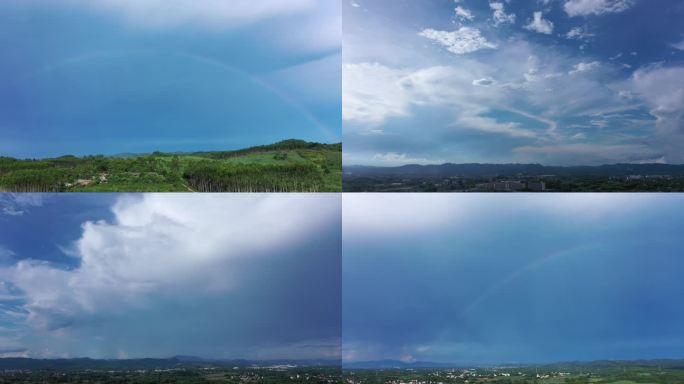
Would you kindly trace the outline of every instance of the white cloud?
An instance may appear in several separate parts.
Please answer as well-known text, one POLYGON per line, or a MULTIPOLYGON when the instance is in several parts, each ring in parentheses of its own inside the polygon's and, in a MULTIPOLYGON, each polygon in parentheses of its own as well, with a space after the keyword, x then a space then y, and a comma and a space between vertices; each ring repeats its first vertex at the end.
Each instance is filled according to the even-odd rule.
MULTIPOLYGON (((386 193, 382 194, 343 194, 343 234, 345 243, 370 240, 376 242, 378 237, 396 238, 401 237, 419 237, 428 232, 434 233, 435 229, 447 226, 453 231, 461 227, 464 231, 477 220, 482 220, 484 226, 487 221, 491 221, 491 212, 508 212, 514 217, 517 212, 527 212, 531 209, 542 214, 562 215, 564 219, 587 221, 592 221, 603 215, 616 215, 616 208, 625 207, 628 211, 617 209, 620 215, 631 215, 640 210, 648 208, 648 203, 658 202, 657 196, 645 194, 611 194, 589 193, 585 194, 565 193, 543 195, 471 194, 423 194, 386 193)), ((351 346, 345 345, 345 349, 351 346)))
MULTIPOLYGON (((420 138, 416 146, 405 144, 380 145, 376 135, 364 141, 373 148, 360 148, 352 155, 356 164, 373 163, 374 154, 387 152, 406 153, 414 157, 424 157, 434 162, 441 158, 447 161, 464 162, 474 158, 472 154, 462 155, 457 142, 433 143, 442 151, 431 155, 416 149, 431 142, 426 137, 455 137, 469 129, 503 137, 490 140, 508 141, 508 147, 501 150, 501 160, 544 162, 560 164, 564 161, 575 164, 577 159, 567 151, 512 151, 517 146, 544 147, 584 143, 576 130, 558 122, 570 118, 590 128, 590 120, 599 120, 590 114, 597 109, 607 110, 638 111, 643 105, 642 97, 631 87, 621 87, 615 75, 619 68, 572 55, 566 51, 512 38, 483 59, 478 55, 461 55, 437 61, 446 65, 429 65, 436 60, 404 66, 373 63, 347 64, 343 75, 344 89, 343 113, 346 134, 368 135, 371 129, 384 129, 385 136, 391 134, 393 144, 415 135, 420 138), (438 115, 439 123, 428 126, 421 124, 422 112, 438 115)), ((662 156, 663 146, 651 140, 653 122, 642 120, 613 123, 597 136, 586 133, 587 141, 608 148, 614 155, 603 156, 600 151, 584 151, 580 160, 587 164, 598 164, 604 161, 620 161, 616 154, 624 155, 622 162, 662 156), (615 145, 637 145, 640 152, 633 157, 615 145)))
POLYGON ((578 78, 567 77, 568 58, 560 58, 555 55, 545 55, 542 59, 534 54, 535 48, 526 43, 517 42, 509 45, 497 52, 495 61, 507 64, 493 68, 479 61, 463 58, 457 65, 429 67, 415 70, 393 68, 374 63, 346 64, 343 78, 344 84, 344 96, 343 113, 344 119, 358 124, 366 130, 385 123, 388 118, 413 116, 413 110, 422 106, 445 107, 453 117, 451 128, 476 129, 487 132, 522 138, 530 138, 548 135, 547 139, 561 139, 554 116, 576 113, 579 109, 594 108, 597 102, 604 103, 614 97, 616 103, 625 102, 611 91, 599 85, 592 74, 578 78), (507 110, 545 125, 546 129, 530 130, 514 122, 499 122, 485 115, 495 109, 507 110), (526 104, 543 111, 544 115, 526 113, 518 108, 512 108, 517 103, 526 104), (522 81, 503 81, 498 78, 515 79, 522 74, 522 81))
POLYGON ((571 75, 594 70, 600 67, 600 63, 598 61, 595 61, 591 62, 581 62, 573 66, 573 70, 572 70, 567 73, 571 74, 571 75))
POLYGON ((32 207, 42 206, 46 195, 37 193, 2 193, 0 196, 0 213, 11 216, 19 216, 24 214, 32 207))
POLYGON ((416 347, 416 352, 421 354, 429 352, 432 350, 432 346, 428 345, 422 345, 416 347))
POLYGON ((413 158, 404 153, 399 154, 394 152, 389 152, 387 153, 374 155, 373 160, 377 162, 384 163, 384 165, 393 165, 416 164, 426 164, 430 162, 424 158, 413 158))
POLYGON ((656 65, 640 69, 635 71, 629 83, 627 92, 644 100, 650 109, 650 114, 656 117, 656 136, 666 149, 666 160, 671 163, 684 163, 684 153, 682 149, 684 145, 684 67, 680 66, 672 67, 664 67, 656 65))
MULTIPOLYGON (((79 324, 113 321, 139 311, 154 311, 153 303, 207 300, 211 298, 229 297, 231 293, 240 290, 244 282, 239 271, 251 260, 269 258, 275 262, 291 248, 315 239, 322 229, 339 220, 339 197, 307 194, 278 195, 222 194, 210 195, 145 194, 120 197, 113 208, 114 220, 110 222, 99 221, 83 223, 83 231, 74 248, 81 265, 71 270, 54 267, 48 263, 24 260, 14 266, 0 268, 0 281, 9 282, 23 292, 26 325, 38 337, 49 339, 71 330, 78 332, 79 324)), ((178 317, 187 319, 192 313, 186 315, 179 313, 178 317)))
MULTIPOLYGON (((444 125, 444 129, 452 132, 470 130, 496 135, 507 136, 534 142, 538 140, 547 141, 559 136, 557 125, 553 119, 529 113, 513 108, 509 104, 520 102, 520 95, 535 91, 536 86, 529 85, 529 90, 522 94, 507 90, 507 84, 498 84, 489 76, 482 76, 491 71, 485 67, 474 62, 452 67, 443 66, 426 68, 414 71, 392 69, 375 64, 371 65, 353 65, 355 73, 353 76, 345 76, 345 80, 356 79, 357 84, 349 83, 346 87, 348 91, 354 88, 363 89, 363 92, 353 92, 355 100, 345 99, 344 109, 348 109, 350 105, 361 106, 368 103, 360 112, 376 111, 376 115, 365 116, 361 113, 354 113, 359 119, 354 120, 361 128, 360 134, 368 134, 368 128, 385 122, 384 118, 409 116, 422 106, 439 107, 448 111, 452 119, 444 125), (499 120, 488 115, 497 109, 512 113, 533 121, 533 129, 518 121, 499 120), (381 68, 383 73, 389 73, 393 75, 385 78, 390 84, 367 84, 364 79, 372 83, 380 77, 376 75, 376 71, 381 68), (397 106, 401 106, 400 111, 393 110, 397 106), (364 72, 364 67, 371 70, 364 72)), ((539 84, 556 79, 539 72, 539 84)), ((380 156, 372 155, 365 163, 379 163, 380 156)), ((554 103, 548 95, 540 95, 544 103, 554 103)), ((392 160, 400 161, 402 152, 396 151, 392 160)), ((520 53, 521 47, 511 47, 511 52, 520 53)), ((430 162, 444 162, 431 157, 430 162)), ((412 158, 411 163, 423 162, 412 158)), ((353 125, 348 125, 347 130, 351 131, 353 125)), ((355 159, 354 163, 364 163, 355 159)))
MULTIPOLYGON (((296 52, 319 51, 342 50, 342 21, 341 2, 337 0, 316 0, 313 5, 307 8, 302 7, 300 12, 296 13, 277 26, 275 32, 271 32, 270 35, 278 34, 282 32, 282 36, 272 36, 274 43, 280 45, 286 44, 288 50, 296 52)), ((263 39, 270 39, 269 35, 263 35, 263 39)), ((290 5, 290 2, 280 2, 290 5)), ((287 11, 281 15, 288 15, 287 11)), ((269 21, 270 25, 276 24, 269 21)))
POLYGON ((220 29, 243 25, 284 15, 295 14, 311 10, 315 7, 316 0, 293 0, 285 2, 278 0, 233 0, 229 1, 219 0, 175 0, 170 2, 163 0, 98 0, 92 1, 70 0, 71 3, 78 5, 120 14, 126 18, 132 24, 143 27, 162 28, 174 27, 182 25, 200 25, 220 29))
POLYGON ((659 152, 646 145, 640 144, 593 144, 571 143, 567 144, 537 145, 523 146, 514 149, 514 152, 524 155, 535 155, 536 159, 539 155, 548 156, 548 159, 556 159, 565 164, 578 164, 587 165, 587 159, 592 159, 592 163, 599 164, 605 164, 621 162, 638 162, 644 159, 651 158, 658 156, 659 152))
POLYGON ((25 358, 29 357, 28 350, 20 348, 6 348, 4 349, 0 349, 0 358, 25 358))
POLYGON ((501 2, 490 2, 489 6, 493 12, 494 25, 497 26, 501 24, 507 23, 511 24, 515 23, 516 18, 515 14, 506 14, 504 4, 501 2))
MULTIPOLYGON (((473 79, 482 76, 482 67, 468 69, 464 67, 438 66, 414 70, 392 68, 375 63, 361 63, 357 64, 345 64, 343 78, 343 120, 362 124, 366 129, 382 124, 389 118, 410 116, 414 107, 428 105, 461 106, 458 111, 474 111, 473 104, 480 100, 492 100, 491 95, 501 94, 495 88, 473 85, 473 79)), ((482 108, 476 108, 480 113, 482 108)))
POLYGON ((593 119, 595 120, 590 120, 590 123, 591 125, 601 129, 606 128, 609 124, 609 122, 607 120, 603 119, 593 119))
MULTIPOLYGON (((474 54, 446 55, 421 42, 410 23, 379 23, 377 18, 366 15, 350 22, 355 28, 346 27, 344 60, 356 63, 374 63, 382 68, 362 72, 363 65, 355 64, 355 75, 344 74, 345 94, 355 96, 344 99, 345 133, 351 136, 367 134, 349 147, 356 164, 370 163, 375 154, 389 152, 404 153, 433 160, 433 156, 456 162, 479 161, 524 161, 563 163, 560 158, 571 158, 561 151, 547 151, 534 156, 512 151, 517 146, 553 146, 586 143, 604 145, 615 153, 625 154, 624 161, 640 158, 620 151, 618 145, 638 145, 645 158, 659 158, 668 144, 654 139, 655 124, 665 127, 665 123, 649 118, 614 121, 600 131, 590 121, 599 119, 589 113, 598 109, 631 111, 634 115, 644 116, 652 103, 645 104, 644 94, 635 90, 633 85, 622 85, 628 72, 621 68, 621 62, 632 50, 608 52, 613 60, 598 61, 598 59, 527 34, 502 35, 491 25, 477 29, 498 49, 474 54), (490 138, 499 150, 496 154, 465 144, 472 136, 464 133, 469 128, 503 136, 490 138), (567 125, 568 120, 588 127, 584 138, 567 125), (384 129, 385 142, 368 134, 370 129, 384 129), (513 107, 528 112, 528 116, 510 112, 513 107), (357 43, 347 50, 347 40, 357 43)), ((563 6, 567 1, 556 1, 545 7, 537 0, 539 15, 532 23, 519 13, 517 23, 522 26, 529 23, 554 37, 577 39, 578 45, 593 37, 591 19, 564 25, 554 19, 557 6, 563 6), (545 23, 556 22, 553 28, 545 23)), ((584 151, 582 161, 596 165, 605 159, 618 160, 616 156, 602 156, 600 150, 584 151)), ((448 48, 447 32, 436 31, 431 38, 448 48)), ((666 158, 672 162, 676 140, 672 139, 666 158)), ((514 9, 504 0, 492 0, 485 4, 502 3, 510 13, 514 9)), ((459 3, 479 16, 469 2, 459 3)), ((559 18, 565 17, 561 8, 559 18)))
POLYGON ((457 17, 462 21, 467 20, 471 21, 475 18, 471 11, 460 6, 457 6, 454 10, 457 17))
POLYGON ((635 0, 567 0, 564 5, 565 12, 571 17, 576 16, 599 15, 609 13, 617 13, 622 12, 630 8, 635 4, 635 0))
POLYGON ((496 49, 497 45, 488 41, 481 33, 479 29, 468 27, 462 27, 457 30, 449 32, 447 31, 440 31, 432 29, 426 29, 419 33, 420 36, 433 40, 446 47, 448 51, 457 54, 465 54, 485 49, 496 49))
POLYGON ((400 79, 405 75, 403 71, 391 68, 375 63, 362 63, 358 64, 343 64, 343 120, 368 124, 379 124, 392 117, 408 115, 408 109, 412 102, 410 95, 399 84, 400 79))
POLYGON ((521 123, 511 122, 499 122, 493 118, 481 116, 477 114, 477 110, 472 110, 460 115, 452 126, 477 130, 483 132, 506 135, 511 137, 536 138, 537 134, 530 130, 521 127, 521 123))
POLYGON ((343 231, 345 241, 361 238, 373 238, 379 235, 389 236, 414 235, 420 232, 431 229, 441 224, 452 222, 457 219, 466 217, 467 208, 473 200, 464 194, 463 199, 454 199, 448 194, 410 194, 384 193, 382 196, 369 194, 343 194, 343 231))
POLYGON ((580 40, 586 40, 594 36, 594 34, 589 33, 586 31, 586 27, 575 27, 568 31, 565 36, 567 39, 580 40))
POLYGON ((667 164, 667 162, 665 158, 665 156, 660 156, 662 157, 659 157, 651 159, 646 159, 641 162, 643 164, 667 164))
POLYGON ((268 36, 264 35, 264 44, 275 43, 281 47, 285 43, 290 50, 300 51, 333 49, 341 46, 341 2, 334 0, 229 0, 172 0, 66 0, 62 2, 53 2, 45 0, 35 0, 58 6, 66 4, 78 9, 88 9, 117 17, 129 25, 138 28, 155 31, 184 27, 189 27, 218 32, 264 23, 263 28, 271 31, 268 36))
POLYGON ((646 99, 653 108, 653 112, 657 114, 676 114, 684 112, 684 67, 668 67, 654 66, 640 69, 633 74, 633 80, 636 91, 646 99))
MULTIPOLYGON (((490 111, 488 104, 498 104, 497 99, 506 97, 491 77, 483 77, 475 80, 471 80, 482 68, 470 70, 465 67, 448 67, 444 66, 432 67, 414 71, 394 69, 377 64, 345 64, 345 77, 343 115, 345 120, 363 124, 368 135, 368 128, 384 123, 388 118, 412 115, 414 108, 426 105, 441 105, 453 110, 453 121, 449 125, 450 129, 463 129, 523 138, 537 138, 538 133, 522 127, 519 123, 509 122, 499 122, 495 119, 483 116, 490 111)), ((413 159, 401 154, 389 153, 382 155, 376 155, 372 160, 376 162, 381 161, 425 163, 424 159, 413 159)))
POLYGON ((488 86, 492 85, 496 83, 495 80, 490 77, 485 77, 487 78, 482 78, 473 80, 472 84, 474 85, 483 86, 488 86))
POLYGON ((679 42, 670 44, 673 48, 680 50, 684 50, 684 36, 679 42))
POLYGON ((550 21, 543 18, 542 12, 538 11, 533 13, 533 20, 529 24, 525 25, 525 29, 533 31, 544 34, 550 34, 553 32, 554 24, 550 21))

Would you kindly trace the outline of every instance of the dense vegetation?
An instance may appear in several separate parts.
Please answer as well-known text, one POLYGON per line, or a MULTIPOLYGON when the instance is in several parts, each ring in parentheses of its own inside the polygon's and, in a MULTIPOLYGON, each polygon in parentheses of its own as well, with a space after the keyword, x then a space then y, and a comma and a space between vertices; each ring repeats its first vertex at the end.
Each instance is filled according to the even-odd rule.
POLYGON ((345 381, 350 384, 398 384, 402 383, 449 384, 560 384, 679 384, 684 383, 684 361, 668 360, 666 361, 611 361, 584 363, 573 363, 536 366, 516 366, 480 368, 410 368, 406 367, 384 368, 346 369, 344 375, 345 381))
MULTIPOLYGON (((684 192, 684 176, 652 177, 633 178, 627 177, 588 177, 572 176, 560 177, 556 176, 534 177, 517 176, 509 177, 442 177, 430 176, 426 177, 406 176, 365 176, 345 175, 343 179, 344 191, 349 192, 480 192, 491 191, 480 188, 480 184, 507 181, 516 181, 522 183, 529 182, 545 182, 545 192, 684 192)), ((520 192, 529 192, 534 190, 520 188, 520 192)))
POLYGON ((102 360, 85 358, 61 359, 0 358, 0 384, 19 383, 99 383, 103 384, 114 383, 133 383, 137 384, 158 383, 175 383, 179 384, 264 383, 273 384, 286 383, 331 384, 341 382, 341 368, 337 360, 285 360, 263 361, 233 360, 207 360, 196 357, 174 357, 165 359, 156 359, 152 358, 119 360, 115 359, 102 360))
POLYGON ((311 143, 299 140, 286 140, 275 144, 255 147, 233 151, 188 153, 179 154, 155 152, 151 154, 113 157, 97 156, 75 157, 70 155, 49 159, 29 159, 23 160, 0 156, 0 191, 25 192, 85 192, 89 191, 140 192, 192 191, 205 192, 300 192, 341 191, 341 144, 329 144, 311 143))
POLYGON ((16 370, 0 372, 0 384, 37 383, 51 384, 56 383, 74 384, 78 383, 119 384, 156 384, 160 383, 177 384, 230 384, 253 383, 276 384, 288 383, 293 384, 332 384, 341 382, 341 375, 338 367, 291 367, 287 366, 277 367, 213 367, 183 367, 166 369, 104 370, 16 370))
MULTIPOLYGON (((684 191, 684 165, 650 164, 620 164, 599 166, 551 167, 534 164, 445 164, 428 166, 412 165, 397 167, 346 167, 343 182, 345 192, 427 192, 488 191, 482 186, 488 183, 504 182, 535 183, 543 182, 545 186, 544 191, 553 192, 679 192, 684 191)), ((520 188, 520 192, 534 189, 520 188)))

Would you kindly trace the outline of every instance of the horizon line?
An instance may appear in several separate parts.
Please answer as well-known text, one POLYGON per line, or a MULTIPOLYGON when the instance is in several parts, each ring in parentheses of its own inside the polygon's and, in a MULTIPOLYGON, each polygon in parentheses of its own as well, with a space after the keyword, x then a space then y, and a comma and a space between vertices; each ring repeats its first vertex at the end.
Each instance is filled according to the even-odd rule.
MULTIPOLYGON (((341 363, 343 367, 353 364, 367 364, 387 362, 392 363, 398 363, 407 366, 402 368, 453 368, 484 367, 521 366, 559 365, 566 364, 588 364, 600 362, 613 362, 618 363, 622 362, 631 363, 640 362, 675 361, 684 361, 684 356, 680 357, 637 358, 627 359, 617 359, 605 358, 585 360, 581 359, 567 360, 542 361, 530 362, 509 362, 487 363, 463 363, 459 364, 450 362, 445 362, 422 360, 418 360, 410 362, 406 362, 395 359, 387 359, 369 360, 345 362, 341 363), (433 367, 410 367, 418 364, 431 364, 436 365, 433 367)), ((380 367, 370 366, 366 368, 355 368, 358 369, 379 369, 380 367)))
POLYGON ((17 157, 0 154, 0 158, 6 158, 25 161, 28 160, 40 160, 57 159, 65 157, 87 158, 88 157, 119 157, 123 156, 130 157, 151 155, 157 152, 164 154, 191 154, 200 153, 223 152, 228 152, 244 150, 266 146, 273 145, 292 140, 299 141, 303 141, 310 144, 316 144, 331 145, 342 144, 342 141, 332 142, 324 142, 312 141, 301 139, 289 138, 263 144, 251 145, 229 149, 209 150, 202 150, 180 151, 176 150, 172 151, 167 151, 155 150, 144 152, 126 152, 108 153, 86 154, 69 154, 69 153, 56 156, 34 157, 17 157))
POLYGON ((386 168, 397 168, 405 166, 419 166, 423 167, 430 166, 457 165, 494 165, 498 166, 507 165, 536 165, 544 167, 595 167, 619 165, 651 165, 674 166, 682 166, 684 163, 665 163, 659 162, 637 163, 623 162, 609 163, 605 163, 593 165, 587 164, 576 164, 572 165, 568 164, 564 165, 556 164, 545 164, 532 162, 528 163, 521 162, 519 163, 514 162, 504 163, 474 162, 465 162, 461 163, 451 162, 444 162, 442 163, 428 163, 424 164, 416 163, 411 163, 392 165, 381 165, 359 164, 343 164, 343 167, 363 167, 386 168))

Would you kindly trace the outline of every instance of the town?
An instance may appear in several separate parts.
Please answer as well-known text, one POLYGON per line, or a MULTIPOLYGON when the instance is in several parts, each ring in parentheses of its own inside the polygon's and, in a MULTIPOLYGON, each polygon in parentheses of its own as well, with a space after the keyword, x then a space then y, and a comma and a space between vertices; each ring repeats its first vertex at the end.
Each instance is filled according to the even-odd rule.
POLYGON ((534 366, 503 366, 463 368, 409 368, 405 367, 389 368, 345 369, 344 376, 345 384, 482 384, 486 383, 501 384, 585 384, 593 383, 610 384, 665 384, 684 383, 684 375, 680 360, 663 361, 615 362, 611 361, 599 362, 558 364, 534 366))
POLYGON ((8 369, 0 370, 0 384, 35 383, 130 383, 134 384, 153 383, 199 384, 219 384, 223 383, 238 384, 257 383, 318 384, 332 384, 341 383, 341 376, 339 367, 310 367, 291 365, 253 366, 243 366, 227 367, 212 364, 208 366, 186 366, 158 368, 144 368, 130 369, 126 368, 108 369, 8 369))
POLYGON ((377 175, 361 176, 345 173, 343 177, 344 192, 600 192, 677 191, 684 191, 684 176, 654 175, 600 176, 559 176, 555 175, 527 176, 523 175, 484 177, 464 176, 427 176, 405 175, 377 175))

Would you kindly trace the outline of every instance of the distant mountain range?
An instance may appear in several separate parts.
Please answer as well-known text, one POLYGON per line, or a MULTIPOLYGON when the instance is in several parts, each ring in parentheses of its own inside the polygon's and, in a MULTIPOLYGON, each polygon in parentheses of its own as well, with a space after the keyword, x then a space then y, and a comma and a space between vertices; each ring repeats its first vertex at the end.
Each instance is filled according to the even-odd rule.
POLYGON ((637 175, 652 176, 661 175, 684 176, 684 165, 661 164, 657 163, 647 164, 611 164, 596 166, 546 166, 539 164, 484 164, 478 163, 460 164, 447 163, 438 165, 422 165, 414 164, 392 167, 362 166, 344 166, 344 172, 346 176, 370 176, 443 177, 454 176, 477 177, 512 176, 542 176, 546 175, 561 176, 622 176, 637 175))
POLYGON ((92 359, 88 358, 54 359, 10 358, 0 358, 0 370, 47 370, 51 369, 62 370, 79 370, 90 369, 111 370, 166 369, 184 367, 235 367, 287 365, 306 366, 310 367, 317 366, 340 366, 340 360, 313 359, 305 360, 289 360, 285 359, 269 360, 223 359, 208 359, 192 356, 177 356, 169 358, 114 359, 92 359))
POLYGON ((656 367, 675 369, 684 369, 684 359, 642 359, 640 360, 600 360, 583 362, 579 361, 548 363, 540 363, 536 364, 530 363, 515 363, 480 365, 430 362, 426 361, 406 362, 398 360, 382 360, 370 361, 348 362, 343 363, 343 369, 410 369, 433 368, 466 368, 502 366, 516 366, 554 368, 591 368, 595 369, 614 368, 629 366, 656 367))
POLYGON ((391 360, 386 360, 367 361, 351 362, 346 362, 342 364, 345 369, 400 369, 425 368, 454 368, 465 367, 453 364, 421 361, 411 362, 406 362, 398 360, 391 360))
MULTIPOLYGON (((284 359, 262 360, 234 359, 209 359, 193 356, 175 356, 168 358, 111 359, 76 358, 68 359, 0 358, 0 370, 118 370, 161 369, 203 367, 246 367, 257 366, 262 367, 284 365, 311 367, 329 367, 340 366, 340 361, 333 359, 314 359, 302 360, 284 359)), ((408 362, 397 360, 385 360, 350 362, 343 363, 344 369, 414 369, 437 368, 468 368, 502 366, 539 367, 550 368, 589 368, 598 369, 627 367, 631 366, 658 367, 684 370, 684 359, 643 359, 639 360, 614 360, 576 361, 549 363, 538 363, 466 364, 422 361, 408 362)))

